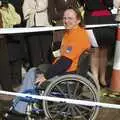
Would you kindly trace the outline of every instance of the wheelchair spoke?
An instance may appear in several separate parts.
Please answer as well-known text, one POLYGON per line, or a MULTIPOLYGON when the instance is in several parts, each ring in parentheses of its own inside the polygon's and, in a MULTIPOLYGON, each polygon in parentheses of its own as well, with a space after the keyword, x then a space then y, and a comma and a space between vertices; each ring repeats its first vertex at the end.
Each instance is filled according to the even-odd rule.
POLYGON ((80 86, 78 82, 77 82, 73 95, 74 99, 76 97, 77 91, 78 91, 80 86))
POLYGON ((59 106, 60 107, 65 106, 65 103, 51 103, 53 102, 49 103, 49 107, 47 108, 52 109, 54 109, 58 107, 59 106))
MULTIPOLYGON (((78 106, 75 106, 74 108, 79 115, 76 115, 77 119, 79 116, 79 118, 83 118, 84 120, 88 120, 90 118, 86 116, 90 115, 89 114, 89 112, 82 110, 79 109, 78 106)), ((90 111, 91 111, 91 110, 90 109, 90 111)))
POLYGON ((61 108, 62 107, 58 108, 57 106, 57 112, 56 110, 52 111, 51 109, 51 112, 53 115, 54 120, 55 118, 64 117, 66 116, 66 113, 68 114, 69 113, 64 111, 66 111, 68 107, 68 105, 65 105, 61 108), (59 110, 58 111, 58 109, 59 109, 59 110))
POLYGON ((75 106, 78 108, 84 111, 86 111, 90 112, 92 107, 90 108, 89 106, 85 106, 79 105, 80 106, 75 106))
POLYGON ((71 110, 72 116, 73 118, 76 114, 75 110, 74 109, 74 105, 71 105, 71 110))
POLYGON ((73 88, 70 88, 70 85, 67 81, 67 85, 68 97, 71 98, 72 98, 73 94, 72 96, 71 89, 73 88))
POLYGON ((60 86, 56 85, 55 88, 57 88, 59 93, 61 93, 64 98, 66 98, 66 95, 62 88, 60 86))

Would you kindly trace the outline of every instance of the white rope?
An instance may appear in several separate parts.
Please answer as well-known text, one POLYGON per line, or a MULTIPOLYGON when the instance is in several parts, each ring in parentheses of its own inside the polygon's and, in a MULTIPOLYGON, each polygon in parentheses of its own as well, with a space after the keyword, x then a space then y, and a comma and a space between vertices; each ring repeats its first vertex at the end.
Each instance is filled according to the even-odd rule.
POLYGON ((99 102, 94 102, 90 101, 80 100, 69 99, 63 98, 53 97, 45 96, 33 95, 20 93, 12 92, 4 91, 0 91, 0 94, 10 95, 14 96, 25 97, 23 98, 28 97, 30 97, 31 98, 43 100, 50 101, 59 102, 63 102, 71 104, 83 105, 88 106, 96 106, 108 108, 120 109, 120 105, 116 104, 103 103, 99 102))
MULTIPOLYGON (((25 28, 1 28, 0 30, 0 34, 7 34, 22 33, 28 33, 35 32, 50 31, 61 30, 65 29, 64 26, 56 26, 54 27, 51 26, 47 27, 39 27, 25 28)), ((89 29, 101 27, 111 27, 120 25, 118 24, 100 24, 102 25, 98 24, 99 25, 87 25, 84 27, 88 29, 89 27, 89 29)))

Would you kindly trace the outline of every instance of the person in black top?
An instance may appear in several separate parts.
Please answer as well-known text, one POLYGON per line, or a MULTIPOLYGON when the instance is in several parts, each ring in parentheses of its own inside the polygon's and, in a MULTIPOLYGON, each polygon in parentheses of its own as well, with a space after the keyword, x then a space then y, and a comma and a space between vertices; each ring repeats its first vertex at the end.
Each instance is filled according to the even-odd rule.
MULTIPOLYGON (((106 78, 106 71, 108 52, 108 48, 111 49, 114 44, 115 40, 116 32, 116 28, 112 27, 108 26, 110 27, 104 27, 94 28, 92 29, 97 42, 98 43, 98 47, 93 48, 93 52, 91 56, 91 70, 95 78, 98 82, 99 83, 100 81, 101 86, 105 86, 107 85, 106 78)), ((84 13, 85 24, 92 25, 99 24, 111 24, 115 23, 114 17, 111 12, 111 10, 113 7, 113 0, 94 0, 94 2, 93 4, 93 0, 79 0, 80 3, 83 7, 84 5, 85 15, 84 13)))

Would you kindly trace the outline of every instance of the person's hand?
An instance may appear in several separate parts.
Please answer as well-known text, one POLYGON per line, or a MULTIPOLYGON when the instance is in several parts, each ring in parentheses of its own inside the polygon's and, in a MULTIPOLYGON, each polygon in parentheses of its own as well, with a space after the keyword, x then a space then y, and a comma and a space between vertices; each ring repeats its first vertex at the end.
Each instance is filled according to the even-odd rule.
POLYGON ((41 85, 42 83, 46 81, 46 77, 45 79, 44 74, 39 74, 36 79, 35 85, 36 84, 41 85))

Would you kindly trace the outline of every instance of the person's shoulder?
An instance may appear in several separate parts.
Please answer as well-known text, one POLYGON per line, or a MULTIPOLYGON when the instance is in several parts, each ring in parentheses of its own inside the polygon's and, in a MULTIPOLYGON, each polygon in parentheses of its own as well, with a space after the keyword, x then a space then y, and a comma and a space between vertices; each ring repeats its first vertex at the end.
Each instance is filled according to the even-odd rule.
POLYGON ((14 6, 10 3, 8 3, 8 6, 12 6, 12 7, 14 6))
POLYGON ((13 6, 15 5, 13 5, 10 3, 8 3, 8 7, 12 9, 16 8, 13 6))
POLYGON ((78 32, 84 32, 82 33, 86 32, 85 27, 79 26, 77 29, 78 32))

